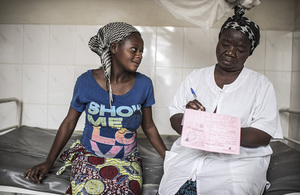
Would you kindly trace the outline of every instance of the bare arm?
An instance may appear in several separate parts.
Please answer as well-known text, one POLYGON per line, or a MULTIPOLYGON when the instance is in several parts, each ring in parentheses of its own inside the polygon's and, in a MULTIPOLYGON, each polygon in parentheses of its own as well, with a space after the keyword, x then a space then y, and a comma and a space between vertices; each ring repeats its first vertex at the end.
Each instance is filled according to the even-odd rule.
POLYGON ((35 183, 40 183, 41 181, 49 171, 52 167, 56 159, 68 141, 72 134, 74 130, 79 118, 81 114, 82 113, 78 112, 71 107, 70 107, 69 111, 66 117, 61 124, 58 130, 55 138, 46 160, 42 163, 37 165, 30 169, 27 169, 24 174, 24 177, 28 177, 29 180, 35 183))
POLYGON ((152 111, 151 107, 144 107, 146 108, 142 108, 142 123, 141 125, 144 132, 150 142, 163 159, 165 158, 165 152, 167 149, 161 138, 155 125, 153 121, 152 115, 152 111))
POLYGON ((269 144, 271 137, 270 135, 260 130, 255 128, 248 127, 246 128, 241 128, 241 141, 240 145, 244 147, 253 148, 261 146, 265 146, 269 144))
POLYGON ((182 127, 181 122, 182 124, 183 114, 181 113, 177 113, 179 114, 174 114, 172 117, 171 115, 170 119, 171 126, 180 136, 182 132, 182 127))

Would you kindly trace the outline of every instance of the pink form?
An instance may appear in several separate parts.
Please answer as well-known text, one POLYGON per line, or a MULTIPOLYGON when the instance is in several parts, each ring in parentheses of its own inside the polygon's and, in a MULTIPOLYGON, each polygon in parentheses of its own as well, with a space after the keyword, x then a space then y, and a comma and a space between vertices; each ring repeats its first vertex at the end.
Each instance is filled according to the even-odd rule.
POLYGON ((181 139, 181 145, 186 147, 208 151, 213 152, 232 154, 239 154, 240 150, 240 142, 241 122, 240 118, 213 113, 210 113, 197 110, 186 109, 182 123, 183 127, 181 139))

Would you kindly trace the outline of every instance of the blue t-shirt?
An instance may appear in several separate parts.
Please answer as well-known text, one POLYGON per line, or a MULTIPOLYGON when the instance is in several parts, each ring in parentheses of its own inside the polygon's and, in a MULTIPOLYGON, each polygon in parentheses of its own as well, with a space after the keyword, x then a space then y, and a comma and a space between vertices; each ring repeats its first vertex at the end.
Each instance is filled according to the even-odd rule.
POLYGON ((154 96, 153 87, 151 79, 140 73, 136 72, 136 79, 134 84, 130 91, 123 95, 113 95, 112 107, 110 109, 109 100, 109 93, 102 88, 96 81, 92 74, 92 70, 89 70, 78 77, 75 85, 73 97, 71 103, 72 108, 80 112, 86 111, 86 116, 85 127, 81 139, 81 143, 91 152, 99 156, 119 158, 123 158, 127 156, 135 150, 137 146, 136 139, 136 130, 140 125, 142 121, 142 107, 149 107, 155 103, 154 96))

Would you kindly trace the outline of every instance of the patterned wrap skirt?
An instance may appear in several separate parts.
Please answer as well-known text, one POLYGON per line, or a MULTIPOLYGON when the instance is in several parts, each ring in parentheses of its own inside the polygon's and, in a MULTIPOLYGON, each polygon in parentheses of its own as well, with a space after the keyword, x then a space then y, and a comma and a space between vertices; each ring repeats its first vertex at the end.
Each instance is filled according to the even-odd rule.
POLYGON ((86 150, 78 139, 71 147, 61 154, 60 158, 64 161, 64 165, 57 171, 57 175, 62 174, 66 167, 71 166, 70 185, 65 194, 78 194, 82 195, 89 194, 101 194, 110 195, 108 194, 117 195, 136 195, 141 194, 142 184, 142 161, 137 150, 124 159, 100 157, 93 154, 86 150))

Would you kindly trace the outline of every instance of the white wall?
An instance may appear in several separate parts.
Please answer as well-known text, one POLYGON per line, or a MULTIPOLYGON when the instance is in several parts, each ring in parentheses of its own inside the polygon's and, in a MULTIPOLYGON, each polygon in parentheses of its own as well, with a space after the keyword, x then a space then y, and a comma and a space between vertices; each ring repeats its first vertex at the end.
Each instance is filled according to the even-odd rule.
MULTIPOLYGON (((293 65, 292 73, 291 90, 291 102, 290 107, 300 110, 300 86, 299 88, 300 80, 300 28, 300 1, 296 1, 295 12, 295 30, 293 36, 293 59, 292 57, 293 65)), ((298 114, 292 114, 291 113, 289 123, 290 121, 289 136, 291 138, 300 141, 300 115, 298 114)))
MULTIPOLYGON (((82 5, 82 1, 63 1, 65 4, 58 6, 55 12, 53 8, 53 2, 58 3, 62 1, 32 0, 27 1, 27 5, 23 4, 21 0, 0 0, 0 39, 0 98, 7 97, 17 97, 24 102, 23 124, 33 126, 57 129, 67 112, 74 84, 77 77, 88 69, 99 67, 99 60, 97 55, 90 51, 87 45, 89 38, 95 34, 100 26, 105 24, 96 21, 122 20, 137 25, 145 41, 145 52, 143 61, 139 71, 152 78, 155 89, 156 103, 153 110, 155 122, 161 134, 174 134, 169 124, 168 105, 182 79, 193 69, 212 65, 216 62, 215 57, 215 48, 217 41, 218 29, 214 28, 209 30, 204 30, 176 19, 151 1, 142 0, 144 7, 139 0, 127 1, 98 1, 113 10, 114 15, 105 14, 100 18, 93 14, 98 9, 94 8, 86 17, 84 11, 77 12, 82 5), (130 8, 126 9, 128 5, 120 2, 130 2, 130 8), (12 15, 7 13, 9 9, 14 11, 12 15), (62 8, 66 10, 66 14, 62 13, 62 8), (52 11, 46 10, 49 5, 52 11), (9 8, 5 10, 1 4, 9 8), (146 5, 150 6, 145 10, 146 5), (94 20, 93 24, 88 24, 94 20)), ((293 51, 299 50, 299 44, 293 44, 293 39, 299 42, 299 34, 293 32, 294 20, 288 8, 294 7, 295 1, 272 0, 273 4, 270 7, 270 0, 262 0, 261 6, 268 10, 262 12, 260 7, 254 8, 248 14, 255 12, 254 17, 261 15, 258 19, 265 25, 261 25, 261 43, 247 62, 245 66, 265 74, 275 86, 279 108, 292 106, 291 102, 295 102, 295 106, 299 106, 294 97, 299 97, 299 87, 294 83, 300 81, 299 66, 292 64, 293 59, 299 57, 295 52, 293 57, 293 51), (270 14, 276 17, 273 12, 281 7, 285 12, 276 20, 264 21, 270 14), (289 18, 288 22, 283 23, 283 18, 289 18)), ((0 112, 0 126, 13 118, 0 112)), ((288 119, 284 119, 283 125, 286 136, 288 133, 288 119)), ((85 1, 99 6, 99 15, 103 10, 100 5, 94 1, 85 1)), ((76 129, 83 129, 83 116, 76 129)), ((10 113, 10 108, 0 108, 10 113)))

